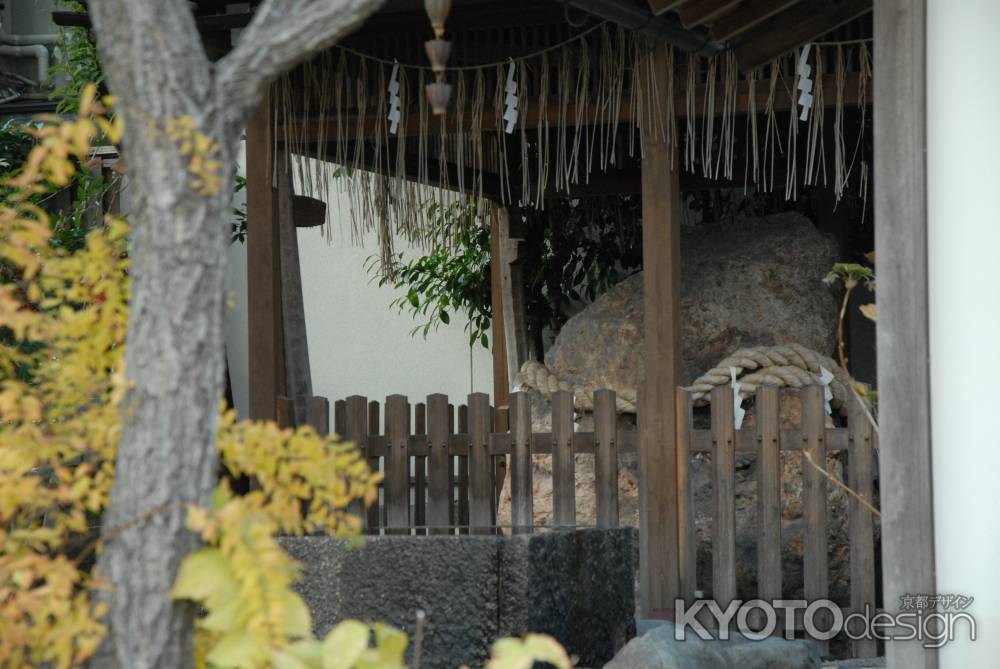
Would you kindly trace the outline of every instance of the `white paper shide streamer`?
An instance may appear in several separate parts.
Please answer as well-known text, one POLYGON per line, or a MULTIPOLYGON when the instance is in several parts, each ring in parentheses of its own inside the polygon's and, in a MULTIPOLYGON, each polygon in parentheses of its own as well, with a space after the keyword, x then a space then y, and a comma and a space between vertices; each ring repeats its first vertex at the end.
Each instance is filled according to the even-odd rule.
POLYGON ((518 117, 518 110, 517 83, 514 79, 515 75, 515 63, 511 59, 506 82, 505 109, 503 117, 505 124, 505 130, 506 134, 512 134, 518 117))
POLYGON ((808 120, 810 110, 811 110, 814 98, 812 93, 813 87, 813 81, 811 78, 811 66, 807 63, 811 44, 806 44, 802 49, 798 64, 797 73, 799 77, 797 88, 800 92, 798 103, 802 108, 799 119, 804 122, 808 120))
POLYGON ((388 88, 389 96, 389 109, 387 118, 390 122, 389 132, 393 135, 397 135, 399 123, 401 117, 400 106, 400 95, 399 97, 400 86, 398 78, 399 70, 399 64, 397 63, 392 67, 388 88))
POLYGON ((734 367, 730 367, 731 383, 733 398, 734 429, 739 430, 745 417, 746 410, 742 408, 742 399, 740 395, 740 389, 741 385, 737 379, 738 370, 734 367))

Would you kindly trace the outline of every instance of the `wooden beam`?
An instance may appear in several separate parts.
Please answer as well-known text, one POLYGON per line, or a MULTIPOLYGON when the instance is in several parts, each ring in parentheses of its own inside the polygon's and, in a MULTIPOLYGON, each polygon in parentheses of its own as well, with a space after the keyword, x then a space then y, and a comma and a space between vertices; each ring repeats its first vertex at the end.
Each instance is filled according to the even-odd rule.
MULTIPOLYGON (((878 293, 877 352, 879 403, 879 462, 881 495, 884 607, 891 615, 899 612, 901 595, 936 592, 931 449, 928 302, 927 185, 926 0, 878 0, 874 13, 874 95, 875 242, 879 277, 878 293)), ((938 654, 917 641, 887 641, 886 648, 889 669, 933 669, 938 666, 938 654)))
MULTIPOLYGON (((644 361, 646 373, 641 389, 639 424, 641 434, 640 463, 640 609, 645 617, 664 617, 672 615, 679 592, 677 473, 675 432, 676 414, 676 388, 680 381, 680 203, 678 151, 672 151, 662 139, 647 138, 642 165, 642 205, 644 313, 644 361)), ((653 55, 660 76, 669 76, 666 45, 657 44, 653 55)), ((664 96, 667 82, 659 82, 658 91, 664 96)))
POLYGON ((648 3, 651 10, 656 16, 667 12, 676 10, 679 7, 685 4, 688 0, 648 0, 648 3))
POLYGON ((709 32, 714 40, 725 42, 749 30, 798 3, 802 0, 757 0, 723 17, 713 24, 709 32))
POLYGON ((742 0, 699 0, 685 4, 677 10, 684 28, 692 28, 712 21, 728 12, 741 4, 742 0))
POLYGON ((810 41, 872 10, 872 0, 843 0, 837 3, 826 0, 806 0, 781 13, 744 35, 735 49, 737 59, 742 69, 752 69, 810 41))
POLYGON ((275 420, 277 396, 285 394, 280 284, 279 233, 277 222, 277 203, 273 181, 274 161, 270 102, 265 100, 251 118, 246 133, 247 187, 248 349, 249 417, 256 420, 275 420))

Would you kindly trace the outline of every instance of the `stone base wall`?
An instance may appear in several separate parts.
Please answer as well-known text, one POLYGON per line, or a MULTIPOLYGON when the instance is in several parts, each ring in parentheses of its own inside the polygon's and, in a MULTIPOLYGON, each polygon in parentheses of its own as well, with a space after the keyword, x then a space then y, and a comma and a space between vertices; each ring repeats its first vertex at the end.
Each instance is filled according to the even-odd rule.
POLYGON ((612 530, 591 529, 520 536, 390 536, 366 537, 363 547, 353 547, 348 541, 325 537, 281 538, 282 546, 303 565, 303 579, 299 589, 311 609, 315 633, 323 635, 338 622, 347 618, 388 622, 413 635, 418 608, 426 614, 421 669, 453 669, 462 665, 482 666, 495 639, 535 632, 551 634, 579 659, 578 666, 593 667, 606 663, 634 635, 634 570, 637 535, 633 528, 612 530))

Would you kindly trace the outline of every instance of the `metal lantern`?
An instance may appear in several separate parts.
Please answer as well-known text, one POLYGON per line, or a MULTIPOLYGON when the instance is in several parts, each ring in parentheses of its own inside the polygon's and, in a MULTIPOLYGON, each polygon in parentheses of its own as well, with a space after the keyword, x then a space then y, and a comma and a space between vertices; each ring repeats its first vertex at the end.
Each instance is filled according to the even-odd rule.
POLYGON ((439 40, 443 37, 445 23, 449 14, 451 6, 451 0, 425 0, 425 10, 430 20, 436 36, 439 40))

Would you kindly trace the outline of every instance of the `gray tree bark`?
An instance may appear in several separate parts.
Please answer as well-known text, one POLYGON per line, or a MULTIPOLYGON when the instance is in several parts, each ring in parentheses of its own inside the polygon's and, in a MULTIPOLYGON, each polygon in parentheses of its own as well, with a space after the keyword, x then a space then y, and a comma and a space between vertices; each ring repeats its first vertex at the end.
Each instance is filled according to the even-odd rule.
POLYGON ((193 607, 171 601, 168 595, 182 559, 196 546, 196 538, 184 528, 187 504, 207 504, 216 481, 215 437, 218 403, 222 395, 224 362, 222 326, 225 263, 235 154, 245 125, 271 79, 347 33, 380 5, 382 0, 264 0, 236 47, 214 66, 206 57, 187 0, 91 0, 89 5, 104 72, 127 128, 123 151, 135 194, 130 243, 132 294, 126 359, 132 387, 125 405, 115 481, 104 521, 104 546, 98 566, 114 587, 108 596, 110 635, 93 664, 98 667, 132 669, 192 667, 193 607), (187 160, 166 131, 169 121, 189 116, 195 128, 217 142, 222 191, 206 195, 192 189, 187 160))

